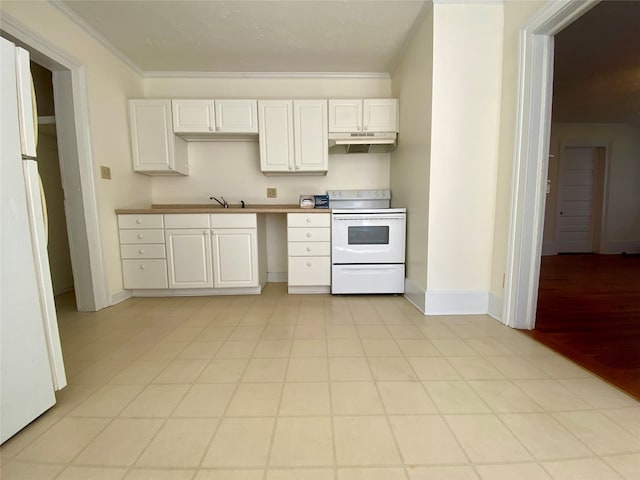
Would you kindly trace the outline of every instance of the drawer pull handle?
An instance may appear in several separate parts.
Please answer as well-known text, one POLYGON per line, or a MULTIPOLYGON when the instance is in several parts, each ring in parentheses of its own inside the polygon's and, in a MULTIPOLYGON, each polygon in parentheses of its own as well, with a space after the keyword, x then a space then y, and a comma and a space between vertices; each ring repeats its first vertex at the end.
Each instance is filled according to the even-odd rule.
POLYGON ((138 253, 142 255, 143 253, 144 255, 145 251, 144 249, 140 249, 139 248, 138 253))
POLYGON ((143 234, 138 234, 137 237, 139 239, 143 239, 143 234))
POLYGON ((142 264, 141 266, 140 264, 140 269, 143 270, 146 268, 144 264, 142 264))
POLYGON ((143 223, 142 219, 136 219, 136 224, 141 224, 143 223))
POLYGON ((311 233, 307 233, 306 236, 307 238, 311 238, 312 234, 311 233))
POLYGON ((306 248, 307 252, 311 252, 311 247, 308 247, 306 248))
POLYGON ((307 262, 307 266, 310 267, 312 266, 312 263, 311 262, 307 262))

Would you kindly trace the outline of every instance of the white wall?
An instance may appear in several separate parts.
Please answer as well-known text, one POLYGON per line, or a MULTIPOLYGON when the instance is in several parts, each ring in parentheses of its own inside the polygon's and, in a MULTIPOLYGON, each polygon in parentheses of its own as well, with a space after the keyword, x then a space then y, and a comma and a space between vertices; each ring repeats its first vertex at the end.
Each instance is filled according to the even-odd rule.
POLYGON ((483 313, 487 311, 491 272, 495 215, 496 185, 501 91, 503 8, 500 4, 438 4, 434 4, 433 95, 431 159, 429 202, 429 222, 427 287, 427 313, 455 312, 483 313))
POLYGON ((143 96, 142 78, 122 62, 108 50, 49 3, 44 1, 15 2, 3 1, 0 5, 1 15, 8 14, 20 22, 30 31, 48 43, 51 47, 76 60, 86 67, 87 91, 91 141, 91 159, 81 159, 92 163, 96 176, 95 182, 99 211, 99 219, 109 293, 113 294, 122 291, 122 281, 117 223, 114 211, 116 208, 147 203, 151 200, 151 185, 148 177, 132 174, 127 113, 127 98, 143 96), (98 179, 99 165, 110 166, 112 180, 98 179))
MULTIPOLYGON (((190 175, 186 177, 155 177, 151 179, 153 203, 212 203, 210 196, 222 196, 230 203, 238 203, 243 199, 246 203, 275 204, 297 204, 301 194, 321 194, 330 189, 356 189, 389 188, 389 154, 329 155, 329 170, 326 176, 266 176, 260 171, 258 142, 257 141, 189 142, 188 149, 190 175), (267 200, 266 187, 277 187, 279 197, 267 200)), ((386 98, 390 96, 391 79, 375 77, 362 79, 342 78, 145 78, 145 98, 151 98, 386 98)), ((287 272, 286 237, 284 216, 268 215, 267 223, 268 272, 273 276, 287 272)))
MULTIPOLYGON (((557 189, 553 186, 558 185, 558 162, 561 158, 563 145, 582 146, 607 147, 608 159, 605 191, 607 196, 604 200, 606 208, 604 212, 605 228, 601 249, 602 253, 640 252, 640 126, 620 124, 588 124, 554 123, 551 129, 550 154, 554 155, 549 162, 549 176, 554 194, 557 189)), ((548 196, 545 211, 545 223, 543 251, 548 251, 555 240, 555 216, 557 197, 553 194, 548 196)))
POLYGON ((429 7, 423 20, 392 74, 392 95, 400 99, 400 132, 398 148, 391 153, 391 171, 390 178, 393 195, 393 207, 407 207, 406 281, 406 296, 419 308, 424 312, 427 286, 427 255, 430 164, 432 111, 433 39, 433 9, 429 7))

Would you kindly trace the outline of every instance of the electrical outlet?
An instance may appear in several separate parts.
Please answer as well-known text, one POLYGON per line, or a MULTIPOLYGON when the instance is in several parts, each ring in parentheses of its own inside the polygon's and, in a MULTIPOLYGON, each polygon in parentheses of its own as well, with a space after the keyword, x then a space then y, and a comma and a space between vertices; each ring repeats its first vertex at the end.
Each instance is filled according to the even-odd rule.
POLYGON ((267 198, 277 198, 277 188, 267 188, 267 198))
POLYGON ((100 171, 102 180, 103 179, 111 179, 111 174, 110 167, 104 166, 100 166, 100 171))

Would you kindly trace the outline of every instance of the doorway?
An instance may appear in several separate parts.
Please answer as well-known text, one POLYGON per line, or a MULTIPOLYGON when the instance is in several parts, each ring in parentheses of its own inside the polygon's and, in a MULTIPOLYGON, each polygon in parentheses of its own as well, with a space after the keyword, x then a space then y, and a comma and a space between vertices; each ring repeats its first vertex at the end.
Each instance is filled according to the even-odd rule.
POLYGON ((89 118, 85 68, 67 54, 42 41, 39 36, 8 15, 3 14, 1 35, 17 45, 29 51, 32 61, 52 72, 56 125, 56 137, 60 159, 61 180, 65 193, 65 212, 67 224, 76 306, 79 311, 97 311, 110 305, 107 287, 107 280, 103 259, 94 171, 89 130, 89 118))
POLYGON ((31 69, 38 110, 38 141, 37 146, 38 168, 46 201, 46 208, 48 232, 48 239, 47 246, 53 291, 54 297, 74 290, 74 282, 65 209, 65 202, 58 150, 58 145, 52 77, 53 72, 31 61, 31 69))

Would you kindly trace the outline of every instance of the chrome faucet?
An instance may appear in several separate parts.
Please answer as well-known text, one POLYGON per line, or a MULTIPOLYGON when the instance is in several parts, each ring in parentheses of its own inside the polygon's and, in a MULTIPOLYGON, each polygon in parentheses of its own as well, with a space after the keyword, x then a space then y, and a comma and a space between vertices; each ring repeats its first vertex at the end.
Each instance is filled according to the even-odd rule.
POLYGON ((228 208, 229 206, 227 202, 224 198, 225 197, 219 197, 222 199, 220 200, 214 196, 212 196, 211 195, 210 200, 214 200, 218 203, 224 208, 228 208))

